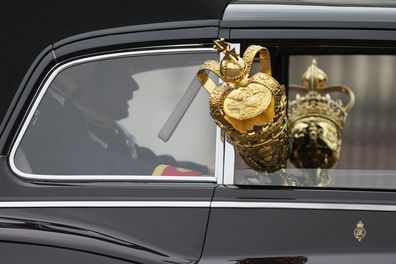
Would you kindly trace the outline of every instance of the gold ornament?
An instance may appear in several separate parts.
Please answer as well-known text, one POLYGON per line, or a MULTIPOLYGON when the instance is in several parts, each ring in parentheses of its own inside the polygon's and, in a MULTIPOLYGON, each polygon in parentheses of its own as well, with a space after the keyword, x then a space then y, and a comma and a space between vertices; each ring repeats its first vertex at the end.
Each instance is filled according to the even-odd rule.
POLYGON ((366 237, 367 233, 366 228, 365 230, 364 224, 360 219, 356 225, 356 227, 353 232, 354 237, 360 242, 366 237))
POLYGON ((244 87, 234 90, 225 98, 224 103, 224 110, 227 115, 233 118, 240 120, 244 120, 252 118, 259 115, 263 112, 268 108, 272 100, 271 93, 269 89, 261 89, 261 85, 252 83, 248 87, 244 87))
POLYGON ((210 96, 209 104, 210 112, 217 125, 225 131, 230 141, 248 165, 257 170, 272 172, 280 169, 284 169, 290 148, 289 131, 286 113, 286 103, 285 88, 278 83, 271 75, 270 55, 266 48, 256 45, 248 46, 242 58, 236 53, 235 49, 231 49, 228 44, 222 39, 215 41, 214 47, 219 52, 223 52, 224 56, 220 63, 216 61, 207 61, 203 64, 198 72, 197 77, 210 96), (250 77, 253 61, 258 53, 260 57, 260 71, 250 77), (223 80, 223 84, 218 85, 208 76, 208 71, 213 73, 223 80))
POLYGON ((314 176, 314 180, 309 184, 320 185, 325 185, 329 182, 326 170, 334 166, 339 157, 342 140, 342 132, 346 121, 347 115, 354 105, 355 99, 353 92, 347 86, 334 86, 326 87, 327 76, 322 70, 318 68, 316 59, 314 58, 311 65, 303 75, 302 78, 303 87, 289 87, 289 90, 303 94, 303 96, 297 94, 296 99, 290 102, 288 114, 291 131, 292 149, 290 160, 297 168, 304 168, 317 169, 314 176), (341 101, 337 101, 331 98, 330 93, 336 92, 343 93, 349 97, 349 101, 344 107, 341 101))

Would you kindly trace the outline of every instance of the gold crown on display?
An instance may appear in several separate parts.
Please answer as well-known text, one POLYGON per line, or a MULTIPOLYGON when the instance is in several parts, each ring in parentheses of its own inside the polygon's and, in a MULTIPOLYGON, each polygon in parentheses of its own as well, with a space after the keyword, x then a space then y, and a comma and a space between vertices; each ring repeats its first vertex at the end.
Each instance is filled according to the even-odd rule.
POLYGON ((289 104, 289 121, 292 123, 303 118, 308 117, 321 117, 332 121, 341 129, 343 128, 347 117, 347 112, 345 111, 341 102, 332 100, 329 94, 323 96, 316 92, 307 92, 309 93, 302 97, 298 95, 295 100, 289 104))
POLYGON ((331 121, 338 126, 339 129, 343 129, 348 113, 352 107, 355 100, 353 92, 347 87, 342 85, 325 87, 327 76, 325 72, 318 68, 316 58, 314 58, 311 65, 309 66, 307 70, 302 76, 303 87, 290 87, 292 91, 298 92, 296 99, 289 103, 289 120, 291 124, 303 118, 314 117, 324 118, 331 121), (345 94, 349 97, 349 101, 345 107, 341 101, 332 99, 330 95, 331 94, 336 92, 345 94), (304 93, 304 96, 300 96, 300 93, 304 93))

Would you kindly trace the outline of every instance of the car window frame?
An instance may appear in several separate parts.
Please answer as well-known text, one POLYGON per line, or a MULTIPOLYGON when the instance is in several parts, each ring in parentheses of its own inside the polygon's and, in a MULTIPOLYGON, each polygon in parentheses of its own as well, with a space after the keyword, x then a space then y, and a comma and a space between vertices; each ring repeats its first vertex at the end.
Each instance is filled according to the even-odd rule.
POLYGON ((55 77, 63 70, 69 67, 85 63, 108 59, 121 58, 137 56, 152 55, 156 54, 161 55, 192 53, 200 53, 205 52, 216 53, 212 48, 202 47, 184 47, 180 45, 173 45, 173 46, 153 48, 148 50, 127 51, 115 52, 110 53, 93 55, 82 58, 71 59, 65 63, 57 63, 49 70, 45 79, 39 86, 38 91, 27 112, 26 117, 23 121, 15 139, 11 147, 11 151, 8 160, 11 170, 15 175, 25 180, 32 181, 70 182, 99 182, 106 181, 115 182, 119 181, 138 182, 187 182, 210 183, 219 183, 223 182, 223 175, 224 161, 223 156, 224 142, 221 131, 216 126, 216 131, 215 162, 215 171, 214 176, 163 176, 141 175, 52 175, 48 175, 28 173, 19 170, 15 164, 15 158, 17 150, 28 127, 40 103, 55 77))
MULTIPOLYGON (((333 46, 337 46, 337 50, 336 55, 391 55, 396 56, 396 48, 388 43, 381 43, 381 41, 386 40, 393 44, 396 42, 395 33, 391 36, 387 35, 382 35, 383 30, 349 30, 354 33, 349 39, 343 40, 338 46, 334 42, 335 36, 343 36, 340 30, 329 29, 330 37, 320 37, 320 43, 312 42, 307 36, 314 36, 317 30, 311 29, 300 29, 306 34, 302 36, 292 33, 294 29, 275 29, 259 28, 249 29, 242 28, 231 29, 229 42, 239 53, 242 45, 238 44, 248 41, 250 43, 261 42, 265 42, 271 45, 275 44, 288 46, 288 43, 281 42, 285 39, 290 39, 296 41, 291 44, 310 44, 318 47, 325 41, 330 41, 333 46), (363 45, 358 45, 350 40, 361 40, 363 45), (374 46, 378 50, 373 50, 374 46), (262 37, 267 33, 266 37, 262 37), (361 53, 363 51, 368 53, 361 53)), ((396 189, 388 189, 366 186, 355 187, 345 186, 330 187, 306 186, 291 186, 256 184, 237 184, 235 180, 235 171, 236 151, 231 143, 227 142, 225 147, 224 160, 225 171, 223 185, 241 188, 257 188, 263 190, 267 190, 273 188, 300 190, 308 189, 317 192, 321 192, 329 190, 334 191, 346 190, 353 192, 365 191, 374 192, 394 192, 396 189)), ((289 85, 289 57, 295 55, 308 55, 309 53, 303 51, 295 50, 289 47, 286 50, 283 46, 283 56, 288 59, 284 65, 288 65, 279 79, 287 88, 289 85)), ((328 47, 316 48, 322 52, 314 54, 321 55, 334 55, 334 53, 327 53, 322 51, 328 47)), ((289 100, 288 89, 286 91, 288 100, 289 100)))

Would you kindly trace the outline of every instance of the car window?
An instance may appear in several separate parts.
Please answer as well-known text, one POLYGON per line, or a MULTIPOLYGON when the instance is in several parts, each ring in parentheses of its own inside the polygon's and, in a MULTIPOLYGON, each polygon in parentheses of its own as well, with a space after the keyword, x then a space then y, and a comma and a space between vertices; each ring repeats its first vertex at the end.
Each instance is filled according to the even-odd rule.
MULTIPOLYGON (((396 57, 389 55, 323 55, 315 57, 319 68, 327 74, 327 86, 345 86, 352 90, 355 96, 355 104, 348 114, 341 136, 342 138, 339 157, 330 169, 321 171, 311 167, 298 168, 289 160, 287 166, 287 177, 297 178, 298 186, 311 187, 362 188, 396 189, 396 144, 394 138, 396 134, 396 124, 395 120, 396 110, 395 106, 396 94, 395 85, 396 57)), ((236 153, 235 164, 235 183, 245 185, 282 185, 281 177, 279 172, 271 173, 256 172, 248 168, 240 156, 236 153)), ((290 57, 289 66, 289 87, 302 86, 302 75, 312 63, 313 56, 298 55, 290 57)), ((349 99, 344 95, 340 95, 336 93, 331 93, 327 95, 335 101, 339 100, 345 105, 349 99)), ((288 99, 289 107, 289 122, 290 120, 290 104, 296 99, 297 93, 289 89, 288 99)), ((332 133, 322 127, 319 133, 332 133)))
POLYGON ((198 87, 195 75, 202 61, 219 57, 215 52, 194 50, 179 52, 141 52, 101 57, 95 57, 73 62, 58 68, 52 75, 40 95, 37 108, 33 108, 23 131, 19 138, 20 142, 15 153, 14 164, 20 174, 31 175, 116 175, 185 176, 191 177, 214 176, 216 128, 207 111, 207 94, 198 87), (174 119, 174 112, 179 112, 179 119, 174 119))

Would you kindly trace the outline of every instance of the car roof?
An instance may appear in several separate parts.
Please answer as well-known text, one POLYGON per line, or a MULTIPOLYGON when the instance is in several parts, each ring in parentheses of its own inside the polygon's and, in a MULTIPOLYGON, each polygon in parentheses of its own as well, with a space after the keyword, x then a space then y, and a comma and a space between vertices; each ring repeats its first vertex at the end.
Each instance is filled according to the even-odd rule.
POLYGON ((359 4, 354 0, 341 1, 337 0, 331 1, 309 0, 282 0, 278 1, 268 0, 237 0, 228 5, 224 13, 221 23, 221 27, 232 28, 309 28, 368 29, 396 30, 396 2, 382 1, 375 2, 366 0, 359 4))

